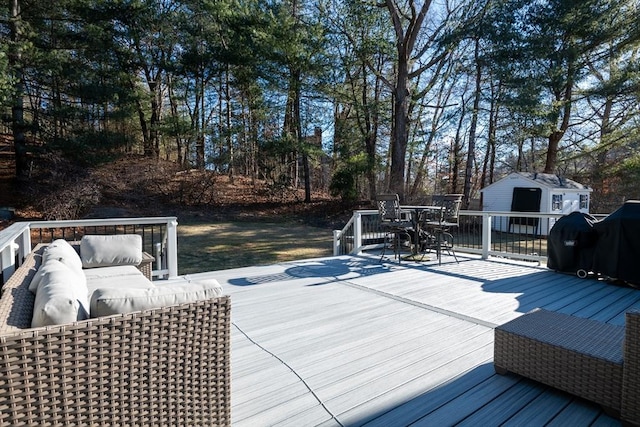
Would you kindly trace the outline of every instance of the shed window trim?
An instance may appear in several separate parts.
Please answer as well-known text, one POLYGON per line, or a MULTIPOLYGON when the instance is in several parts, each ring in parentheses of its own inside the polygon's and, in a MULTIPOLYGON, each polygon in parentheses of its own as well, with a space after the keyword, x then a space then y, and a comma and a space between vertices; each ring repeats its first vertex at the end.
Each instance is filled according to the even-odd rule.
POLYGON ((582 209, 588 209, 589 207, 589 195, 587 194, 580 194, 579 197, 579 208, 582 209))
POLYGON ((563 195, 561 194, 553 194, 552 197, 552 210, 562 210, 563 204, 563 195))

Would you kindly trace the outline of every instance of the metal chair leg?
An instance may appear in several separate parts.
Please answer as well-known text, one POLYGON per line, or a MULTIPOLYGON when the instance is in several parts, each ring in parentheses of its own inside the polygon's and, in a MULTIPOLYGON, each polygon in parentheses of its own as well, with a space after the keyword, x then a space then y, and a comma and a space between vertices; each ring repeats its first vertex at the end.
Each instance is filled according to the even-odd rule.
POLYGON ((449 245, 446 239, 444 240, 446 249, 449 254, 449 255, 453 255, 456 262, 459 263, 459 261, 455 253, 455 250, 453 249, 454 245, 454 238, 452 234, 448 232, 443 232, 443 236, 447 235, 450 239, 451 244, 449 245))
POLYGON ((394 255, 394 261, 397 257, 399 265, 402 259, 401 250, 401 237, 406 237, 409 242, 411 242, 411 235, 407 231, 399 230, 390 232, 386 232, 384 237, 382 254, 379 262, 382 262, 386 253, 387 246, 389 243, 393 243, 394 255))
POLYGON ((386 248, 388 243, 389 232, 385 232, 383 242, 383 247, 381 257, 379 262, 383 262, 382 261, 384 258, 386 252, 386 248))
POLYGON ((386 253, 386 248, 389 243, 393 244, 394 248, 394 261, 397 257, 400 264, 401 260, 399 249, 399 245, 400 241, 399 237, 399 233, 395 231, 391 232, 386 232, 384 237, 382 254, 379 262, 382 262, 386 253))

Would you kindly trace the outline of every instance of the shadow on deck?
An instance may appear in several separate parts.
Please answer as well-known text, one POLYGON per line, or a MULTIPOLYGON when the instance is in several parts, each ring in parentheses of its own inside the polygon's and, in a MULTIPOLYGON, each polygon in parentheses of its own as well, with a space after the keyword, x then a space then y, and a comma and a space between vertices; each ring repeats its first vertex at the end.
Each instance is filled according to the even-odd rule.
POLYGON ((624 324, 624 312, 640 305, 640 291, 603 282, 556 273, 536 265, 498 260, 486 260, 459 254, 460 264, 446 257, 442 262, 378 263, 378 257, 366 255, 316 259, 250 268, 204 273, 195 276, 216 277, 231 296, 234 328, 232 354, 232 414, 234 426, 289 425, 504 425, 618 425, 618 421, 606 416, 599 407, 575 397, 511 375, 499 376, 493 372, 493 328, 537 307, 616 324, 624 324))

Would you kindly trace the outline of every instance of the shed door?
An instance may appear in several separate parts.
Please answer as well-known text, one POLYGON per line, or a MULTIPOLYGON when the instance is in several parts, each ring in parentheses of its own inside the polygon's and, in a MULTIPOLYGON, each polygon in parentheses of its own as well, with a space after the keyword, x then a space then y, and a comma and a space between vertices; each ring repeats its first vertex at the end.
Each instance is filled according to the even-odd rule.
POLYGON ((542 190, 539 188, 531 188, 515 187, 513 191, 511 211, 516 212, 540 212, 542 190))
MULTIPOLYGON (((511 209, 512 212, 540 212, 542 189, 540 188, 533 188, 515 187, 513 191, 511 209)), ((510 226, 514 224, 520 225, 531 226, 536 230, 538 226, 539 218, 511 217, 509 222, 510 226)))

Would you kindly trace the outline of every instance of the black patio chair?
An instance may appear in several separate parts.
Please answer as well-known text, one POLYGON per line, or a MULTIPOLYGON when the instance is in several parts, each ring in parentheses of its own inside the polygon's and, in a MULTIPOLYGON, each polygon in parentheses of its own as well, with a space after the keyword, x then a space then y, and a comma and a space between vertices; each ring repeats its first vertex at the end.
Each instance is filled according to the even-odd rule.
POLYGON ((453 255, 456 262, 459 262, 454 250, 454 238, 452 231, 459 227, 459 213, 463 195, 459 194, 447 194, 445 195, 433 196, 432 203, 441 209, 435 209, 425 210, 425 217, 421 219, 422 226, 432 238, 427 241, 426 250, 436 250, 439 263, 441 263, 441 256, 442 250, 446 250, 450 255, 453 255))
POLYGON ((394 250, 394 258, 397 258, 399 263, 401 262, 401 248, 404 236, 411 246, 411 235, 410 233, 413 229, 411 220, 405 219, 399 203, 399 196, 396 194, 382 194, 377 196, 376 200, 380 219, 380 224, 385 234, 384 239, 383 249, 380 261, 384 258, 387 246, 391 237, 394 250))

